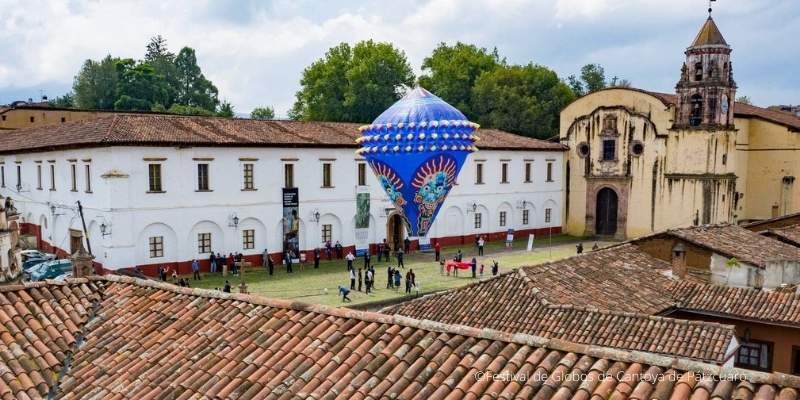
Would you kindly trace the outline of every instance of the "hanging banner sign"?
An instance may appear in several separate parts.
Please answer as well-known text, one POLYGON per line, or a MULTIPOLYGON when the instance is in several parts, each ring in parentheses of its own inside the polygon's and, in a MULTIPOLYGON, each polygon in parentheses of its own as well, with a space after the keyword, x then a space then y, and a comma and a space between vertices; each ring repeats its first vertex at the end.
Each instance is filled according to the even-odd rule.
POLYGON ((369 249, 370 240, 369 236, 370 230, 370 198, 369 187, 365 186, 358 186, 356 196, 356 205, 355 228, 354 236, 355 240, 356 255, 361 256, 366 253, 369 249))
POLYGON ((284 252, 289 252, 294 262, 300 262, 299 228, 300 224, 299 213, 299 197, 298 188, 283 188, 283 248, 284 252))

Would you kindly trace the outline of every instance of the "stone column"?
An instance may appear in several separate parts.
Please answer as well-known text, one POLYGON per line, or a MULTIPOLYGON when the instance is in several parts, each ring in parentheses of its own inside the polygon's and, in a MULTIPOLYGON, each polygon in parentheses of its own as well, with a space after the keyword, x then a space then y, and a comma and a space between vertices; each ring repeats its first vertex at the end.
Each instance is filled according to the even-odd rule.
POLYGON ((82 278, 90 275, 94 275, 95 273, 93 265, 94 256, 83 249, 83 245, 75 254, 73 254, 70 258, 72 262, 72 274, 73 278, 82 278))

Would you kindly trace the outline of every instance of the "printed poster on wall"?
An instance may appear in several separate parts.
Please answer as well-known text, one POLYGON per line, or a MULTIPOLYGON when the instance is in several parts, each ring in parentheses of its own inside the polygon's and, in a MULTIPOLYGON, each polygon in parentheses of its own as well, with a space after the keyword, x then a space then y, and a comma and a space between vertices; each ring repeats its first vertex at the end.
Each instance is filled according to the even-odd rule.
POLYGON ((299 262, 300 249, 299 242, 299 197, 298 188, 283 188, 283 246, 284 252, 289 251, 294 262, 299 262))
POLYGON ((357 189, 356 200, 355 233, 354 231, 355 241, 356 255, 360 256, 369 250, 369 239, 370 207, 370 198, 369 187, 364 186, 360 186, 357 189))

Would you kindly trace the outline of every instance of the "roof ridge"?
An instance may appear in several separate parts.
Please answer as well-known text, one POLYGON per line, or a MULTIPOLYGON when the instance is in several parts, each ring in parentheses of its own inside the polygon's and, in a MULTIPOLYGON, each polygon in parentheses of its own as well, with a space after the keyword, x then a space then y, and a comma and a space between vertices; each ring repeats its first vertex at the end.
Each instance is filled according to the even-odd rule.
POLYGON ((130 284, 189 295, 233 300, 271 307, 316 313, 337 317, 357 319, 368 322, 395 324, 424 330, 507 342, 587 355, 591 357, 611 359, 617 361, 640 363, 721 377, 741 379, 754 383, 764 383, 785 386, 800 389, 800 377, 781 373, 770 373, 725 367, 681 357, 671 356, 641 351, 622 350, 608 347, 582 344, 521 333, 512 334, 491 329, 479 329, 466 326, 412 318, 399 315, 388 315, 372 312, 320 305, 314 305, 288 300, 272 299, 260 296, 228 293, 205 289, 179 287, 168 283, 117 275, 89 276, 88 281, 104 281, 125 284, 130 284))
POLYGON ((86 278, 68 278, 62 281, 49 279, 41 281, 26 282, 22 282, 0 285, 0 293, 12 292, 13 291, 26 290, 36 288, 52 286, 63 286, 84 284, 90 282, 90 280, 86 278))
POLYGON ((682 324, 698 326, 716 326, 726 328, 730 328, 732 332, 735 327, 734 325, 715 322, 696 320, 687 320, 666 316, 654 315, 638 312, 630 312, 610 310, 606 309, 583 306, 567 304, 553 304, 546 307, 549 309, 568 309, 611 315, 633 317, 653 320, 658 321, 663 321, 674 322, 682 324))

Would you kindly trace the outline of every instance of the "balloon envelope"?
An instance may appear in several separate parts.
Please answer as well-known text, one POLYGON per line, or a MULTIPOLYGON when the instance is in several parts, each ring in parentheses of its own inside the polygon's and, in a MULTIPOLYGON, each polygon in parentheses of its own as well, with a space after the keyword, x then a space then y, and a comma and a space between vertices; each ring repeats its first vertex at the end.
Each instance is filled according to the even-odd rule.
POLYGON ((417 87, 385 111, 371 124, 360 128, 362 135, 357 141, 363 146, 358 150, 367 160, 390 200, 407 224, 410 236, 425 236, 435 220, 440 208, 456 181, 458 175, 469 153, 476 150, 474 143, 478 138, 474 134, 479 125, 468 121, 462 113, 425 89, 417 87))

